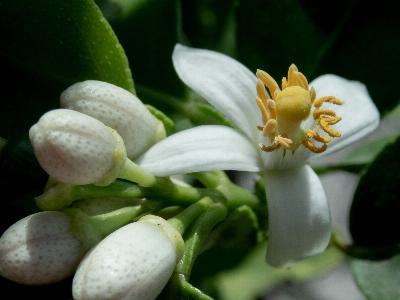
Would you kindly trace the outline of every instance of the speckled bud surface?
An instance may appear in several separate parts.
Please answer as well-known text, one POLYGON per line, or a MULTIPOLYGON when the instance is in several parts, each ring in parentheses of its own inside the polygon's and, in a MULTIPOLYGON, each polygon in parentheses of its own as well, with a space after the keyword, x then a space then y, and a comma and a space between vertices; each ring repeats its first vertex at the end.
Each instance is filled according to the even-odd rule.
POLYGON ((125 226, 108 236, 87 254, 79 266, 73 281, 73 295, 75 300, 104 299, 124 299, 147 300, 155 299, 167 283, 177 262, 177 255, 174 244, 160 226, 146 222, 139 221, 125 226))
POLYGON ((41 285, 54 283, 62 280, 73 274, 79 263, 83 255, 81 242, 69 231, 71 220, 69 216, 62 212, 51 211, 47 212, 40 212, 29 216, 15 223, 9 228, 4 233, 0 239, 0 275, 5 278, 22 284, 31 285, 41 285))
POLYGON ((160 135, 165 137, 165 130, 161 122, 155 118, 138 98, 129 92, 119 87, 102 81, 89 80, 74 84, 62 93, 60 99, 61 107, 71 109, 92 116, 106 125, 114 129, 120 134, 124 141, 128 158, 134 160, 154 144, 159 141, 160 137, 159 131, 163 129, 164 133, 160 135))
POLYGON ((56 109, 48 112, 42 116, 38 123, 31 127, 29 134, 31 142, 33 146, 35 154, 40 164, 49 175, 60 181, 65 183, 78 185, 89 184, 108 185, 115 179, 124 166, 126 159, 126 154, 123 141, 115 131, 113 132, 101 122, 93 118, 82 113, 67 109, 56 109))

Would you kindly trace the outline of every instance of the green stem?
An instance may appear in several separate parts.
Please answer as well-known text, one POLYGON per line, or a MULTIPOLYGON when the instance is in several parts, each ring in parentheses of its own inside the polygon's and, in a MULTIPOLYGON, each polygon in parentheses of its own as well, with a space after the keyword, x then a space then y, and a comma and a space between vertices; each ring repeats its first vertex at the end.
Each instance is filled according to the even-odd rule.
POLYGON ((210 197, 206 197, 193 204, 177 215, 169 219, 168 221, 182 236, 184 233, 193 221, 202 213, 207 209, 208 209, 213 202, 210 197))
POLYGON ((227 210, 224 205, 219 203, 215 203, 206 211, 199 217, 191 227, 185 239, 185 245, 183 257, 177 265, 174 272, 183 275, 186 281, 188 281, 192 267, 204 241, 207 237, 216 224, 217 224, 225 219, 227 215, 227 210))
POLYGON ((157 183, 157 178, 152 174, 144 169, 140 167, 129 159, 130 158, 127 158, 124 166, 122 171, 121 172, 118 176, 118 178, 125 179, 134 182, 141 184, 139 185, 148 186, 152 186, 157 183))
POLYGON ((133 219, 145 211, 146 210, 139 206, 127 207, 105 214, 96 216, 89 216, 77 208, 68 208, 63 211, 71 217, 71 223, 70 230, 83 244, 83 251, 82 255, 92 248, 95 245, 111 233, 125 225, 133 221, 133 219))
POLYGON ((149 198, 153 200, 163 202, 163 207, 176 205, 181 206, 188 206, 207 196, 211 198, 223 202, 224 198, 218 191, 201 188, 185 187, 174 184, 168 178, 157 178, 156 184, 152 187, 144 187, 128 182, 117 180, 107 186, 83 185, 78 186, 61 183, 57 183, 40 196, 35 198, 37 206, 42 210, 61 210, 70 206, 73 201, 89 198, 107 197, 130 198, 149 198))
POLYGON ((133 221, 137 217, 147 211, 143 206, 140 205, 132 207, 126 207, 104 214, 89 217, 93 224, 100 230, 104 237, 108 235, 123 226, 133 221))
POLYGON ((205 172, 191 173, 191 175, 202 183, 208 188, 218 190, 226 199, 226 204, 228 208, 232 208, 244 205, 246 205, 253 208, 259 206, 260 202, 257 196, 245 189, 238 186, 231 181, 228 177, 225 172, 221 171, 209 171, 205 172))

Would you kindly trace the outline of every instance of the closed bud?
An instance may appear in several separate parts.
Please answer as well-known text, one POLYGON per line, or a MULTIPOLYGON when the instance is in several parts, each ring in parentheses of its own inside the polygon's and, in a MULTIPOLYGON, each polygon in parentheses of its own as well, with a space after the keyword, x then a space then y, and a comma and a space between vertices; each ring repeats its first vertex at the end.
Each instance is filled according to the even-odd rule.
POLYGON ((71 109, 92 116, 106 125, 114 129, 120 134, 124 141, 128 158, 134 160, 154 144, 165 137, 166 135, 163 123, 154 117, 137 97, 125 90, 121 88, 106 82, 91 80, 76 83, 63 92, 60 99, 61 107, 71 109))
POLYGON ((48 174, 59 181, 70 184, 81 185, 88 184, 107 185, 114 181, 125 165, 126 159, 126 153, 124 143, 116 131, 106 126, 96 119, 76 111, 65 109, 56 109, 48 112, 42 116, 38 123, 31 127, 29 134, 31 142, 33 146, 35 154, 40 164, 48 174))
POLYGON ((76 300, 126 299, 147 300, 156 299, 170 278, 177 263, 182 256, 184 243, 182 237, 175 228, 162 218, 155 216, 146 216, 136 222, 123 227, 108 236, 87 254, 79 266, 73 281, 73 295, 76 300))
POLYGON ((5 278, 22 284, 31 285, 41 285, 54 283, 69 277, 76 269, 84 253, 84 246, 70 230, 72 218, 64 212, 50 211, 37 213, 24 218, 14 224, 8 229, 4 233, 0 239, 0 275, 5 278))

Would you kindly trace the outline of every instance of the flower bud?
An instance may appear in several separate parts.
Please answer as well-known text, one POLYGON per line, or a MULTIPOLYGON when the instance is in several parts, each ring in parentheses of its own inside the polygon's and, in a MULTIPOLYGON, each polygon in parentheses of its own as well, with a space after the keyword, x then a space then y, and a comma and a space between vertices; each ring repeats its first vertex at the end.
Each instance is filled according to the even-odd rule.
POLYGON ((54 283, 62 280, 72 275, 84 254, 83 245, 70 230, 72 218, 63 212, 50 211, 48 212, 42 212, 31 215, 15 223, 8 229, 4 233, 0 239, 0 275, 5 278, 22 284, 31 285, 41 285, 54 283))
POLYGON ((101 81, 90 80, 74 84, 63 92, 60 99, 61 107, 71 109, 91 116, 117 131, 123 139, 126 147, 127 157, 134 160, 154 144, 165 137, 166 135, 163 123, 154 117, 137 97, 125 90, 117 86, 101 81))
POLYGON ((145 218, 125 226, 111 234, 102 241, 85 256, 78 268, 73 281, 73 295, 75 300, 92 299, 128 299, 147 300, 155 299, 163 289, 172 274, 176 264, 182 255, 184 242, 181 236, 175 228, 162 218, 154 216, 147 216, 145 218))
POLYGON ((107 185, 114 181, 125 165, 126 157, 125 147, 123 141, 116 131, 111 129, 96 119, 81 113, 72 110, 64 109, 56 109, 48 112, 42 116, 38 123, 31 127, 29 134, 31 142, 33 146, 35 154, 40 164, 47 173, 59 181, 70 184, 81 185, 88 184, 107 185))

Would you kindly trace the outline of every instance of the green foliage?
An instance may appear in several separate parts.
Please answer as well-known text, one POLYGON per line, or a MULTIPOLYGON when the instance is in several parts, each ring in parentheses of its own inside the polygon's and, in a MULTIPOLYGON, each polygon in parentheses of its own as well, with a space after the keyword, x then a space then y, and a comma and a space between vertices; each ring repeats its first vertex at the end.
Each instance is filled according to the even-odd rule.
POLYGON ((95 4, 92 0, 77 0, 58 2, 47 0, 31 2, 5 0, 0 3, 0 28, 2 44, 0 48, 0 63, 3 73, 8 75, 4 78, 2 92, 2 108, 0 112, 0 135, 9 140, 16 133, 27 132, 30 126, 45 112, 58 106, 60 92, 74 83, 89 79, 102 80, 117 85, 130 91, 135 92, 127 58, 113 31, 95 4), (19 109, 14 109, 17 104, 19 109))
POLYGON ((398 228, 400 228, 400 190, 398 185, 400 181, 400 162, 398 158, 398 154, 400 147, 400 139, 397 139, 395 142, 386 147, 369 167, 367 171, 361 179, 355 194, 350 214, 350 229, 354 240, 357 245, 372 247, 391 246, 400 243, 400 234, 398 228))
POLYGON ((400 288, 399 284, 400 272, 400 255, 396 255, 386 260, 378 261, 374 261, 355 259, 352 262, 352 270, 356 281, 359 287, 366 296, 368 300, 395 300, 400 298, 400 288))

